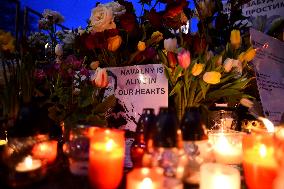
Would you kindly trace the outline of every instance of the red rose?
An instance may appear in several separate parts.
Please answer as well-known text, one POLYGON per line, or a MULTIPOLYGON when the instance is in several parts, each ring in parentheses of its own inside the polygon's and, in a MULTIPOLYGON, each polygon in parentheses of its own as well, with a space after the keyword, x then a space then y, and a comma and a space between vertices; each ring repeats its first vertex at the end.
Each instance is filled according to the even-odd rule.
POLYGON ((127 13, 123 14, 122 16, 120 16, 119 20, 120 18, 120 23, 123 29, 124 29, 128 32, 130 33, 131 32, 135 29, 136 23, 136 16, 131 13, 127 13))
POLYGON ((150 12, 149 11, 146 15, 146 17, 149 21, 152 26, 156 28, 160 28, 162 25, 162 21, 161 23, 162 17, 162 15, 154 9, 151 9, 150 12))

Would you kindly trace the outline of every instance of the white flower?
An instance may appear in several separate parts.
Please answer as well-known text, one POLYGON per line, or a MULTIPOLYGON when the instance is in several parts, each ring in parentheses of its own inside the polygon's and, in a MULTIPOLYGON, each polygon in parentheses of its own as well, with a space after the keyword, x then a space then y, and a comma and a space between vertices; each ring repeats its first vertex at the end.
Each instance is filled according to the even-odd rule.
POLYGON ((116 2, 111 2, 103 5, 107 7, 107 8, 111 8, 113 13, 114 17, 117 16, 119 16, 125 13, 126 11, 125 7, 116 2))
POLYGON ((224 62, 223 66, 225 70, 225 72, 230 72, 233 66, 233 61, 235 60, 228 58, 227 58, 224 62))
POLYGON ((108 29, 115 29, 116 27, 116 23, 115 25, 114 20, 112 8, 104 6, 105 5, 99 4, 96 8, 92 9, 92 13, 90 18, 91 24, 92 27, 95 32, 101 32, 108 29))
POLYGON ((55 48, 55 54, 58 56, 62 56, 63 54, 63 48, 61 44, 57 44, 55 48))
POLYGON ((177 48, 177 39, 175 38, 167 38, 169 39, 165 39, 164 42, 164 48, 168 51, 175 52, 177 48))

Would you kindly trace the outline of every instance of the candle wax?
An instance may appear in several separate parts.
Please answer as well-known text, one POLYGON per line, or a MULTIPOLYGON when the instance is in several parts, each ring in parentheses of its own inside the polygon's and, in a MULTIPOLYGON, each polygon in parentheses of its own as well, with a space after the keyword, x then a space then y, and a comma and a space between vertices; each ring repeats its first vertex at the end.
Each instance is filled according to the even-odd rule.
POLYGON ((24 161, 21 162, 17 164, 16 169, 16 171, 21 172, 26 172, 33 171, 40 168, 42 165, 41 161, 36 159, 32 159, 32 158, 33 157, 29 156, 25 158, 24 161))

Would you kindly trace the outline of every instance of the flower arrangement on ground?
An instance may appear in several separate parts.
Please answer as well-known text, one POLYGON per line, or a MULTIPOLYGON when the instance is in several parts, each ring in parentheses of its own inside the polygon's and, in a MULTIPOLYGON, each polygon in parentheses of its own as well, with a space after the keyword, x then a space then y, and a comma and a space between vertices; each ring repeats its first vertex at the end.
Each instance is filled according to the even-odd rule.
POLYGON ((88 25, 85 29, 80 28, 71 30, 56 31, 55 25, 62 22, 63 18, 58 12, 45 10, 38 26, 48 32, 44 33, 36 33, 29 37, 26 46, 26 51, 34 55, 37 69, 33 72, 36 76, 35 89, 37 95, 46 97, 49 108, 49 116, 57 122, 68 120, 73 123, 92 123, 98 125, 104 125, 106 111, 115 104, 115 96, 104 98, 104 91, 108 83, 106 67, 127 66, 141 64, 163 64, 169 81, 170 93, 170 103, 174 105, 179 119, 181 119, 186 108, 203 105, 207 106, 221 99, 230 102, 237 102, 243 97, 251 97, 246 95, 244 90, 253 78, 250 74, 250 63, 256 52, 250 45, 245 33, 247 28, 239 23, 243 18, 238 7, 244 2, 232 1, 232 8, 231 15, 223 14, 222 1, 192 1, 196 9, 190 9, 190 2, 183 0, 170 1, 166 0, 158 0, 154 1, 148 0, 138 1, 142 6, 142 14, 137 16, 132 3, 124 0, 120 0, 104 4, 98 3, 91 13, 88 25), (198 18, 198 32, 192 32, 186 26, 193 18, 198 18))

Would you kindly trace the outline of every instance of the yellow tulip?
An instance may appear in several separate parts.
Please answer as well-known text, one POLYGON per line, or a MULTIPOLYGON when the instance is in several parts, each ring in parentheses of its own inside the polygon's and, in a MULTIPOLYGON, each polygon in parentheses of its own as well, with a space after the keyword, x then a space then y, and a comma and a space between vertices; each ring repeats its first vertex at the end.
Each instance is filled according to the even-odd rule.
POLYGON ((204 65, 205 64, 196 63, 193 67, 191 72, 193 76, 197 76, 203 71, 204 65))
POLYGON ((232 30, 231 33, 230 38, 231 44, 235 49, 236 47, 236 49, 240 47, 241 42, 241 38, 240 31, 238 30, 232 30))
POLYGON ((140 52, 145 50, 146 49, 146 45, 145 42, 141 41, 139 41, 137 45, 137 48, 140 52))
POLYGON ((221 73, 214 71, 209 71, 211 72, 206 72, 203 76, 204 83, 205 82, 209 84, 216 84, 220 82, 221 74, 221 73))
POLYGON ((254 58, 256 54, 256 49, 251 48, 247 50, 244 55, 244 61, 245 59, 248 63, 249 62, 254 59, 254 58))
POLYGON ((108 38, 108 50, 112 51, 116 51, 120 46, 122 42, 122 40, 121 36, 117 35, 116 36, 108 38))
POLYGON ((151 42, 154 43, 159 43, 163 38, 163 34, 161 32, 157 31, 155 32, 153 32, 151 36, 151 42))
POLYGON ((245 52, 243 52, 238 56, 238 60, 241 62, 245 61, 244 60, 244 58, 245 52))

